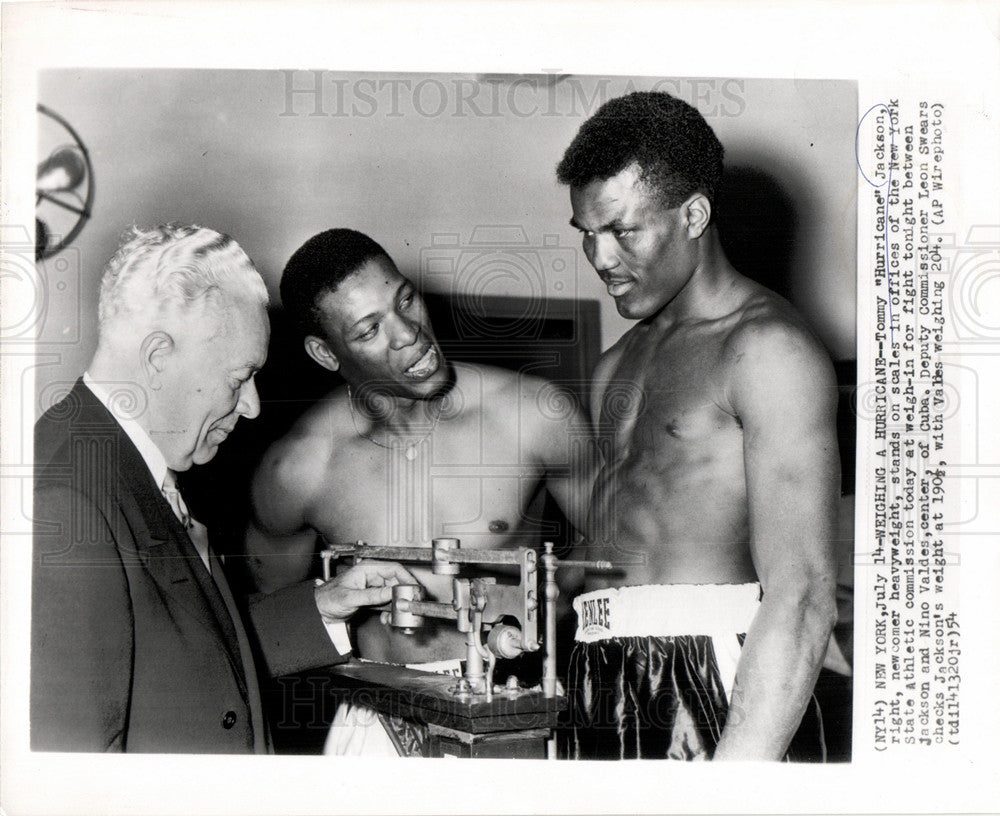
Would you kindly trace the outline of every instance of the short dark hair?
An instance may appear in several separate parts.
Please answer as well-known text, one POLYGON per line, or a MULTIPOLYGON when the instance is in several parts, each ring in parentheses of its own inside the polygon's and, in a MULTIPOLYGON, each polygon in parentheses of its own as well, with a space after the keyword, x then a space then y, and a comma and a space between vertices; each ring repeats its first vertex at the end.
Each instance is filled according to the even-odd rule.
POLYGON ((580 188, 595 180, 607 180, 635 162, 641 168, 643 181, 658 193, 662 204, 668 208, 678 207, 693 192, 700 191, 713 203, 723 171, 723 148, 714 132, 696 108, 664 92, 635 92, 608 101, 582 126, 566 151, 556 171, 559 182, 580 188))
POLYGON ((365 234, 347 228, 338 228, 325 231, 310 238, 291 256, 283 271, 280 284, 280 293, 283 307, 304 335, 325 336, 321 320, 322 314, 317 302, 327 293, 334 291, 344 280, 372 259, 389 256, 379 244, 365 234))

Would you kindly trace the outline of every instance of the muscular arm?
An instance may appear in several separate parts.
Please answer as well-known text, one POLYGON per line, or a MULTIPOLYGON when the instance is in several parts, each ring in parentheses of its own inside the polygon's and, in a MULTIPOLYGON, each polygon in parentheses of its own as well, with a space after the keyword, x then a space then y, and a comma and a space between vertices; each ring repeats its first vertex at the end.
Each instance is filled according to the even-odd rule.
MULTIPOLYGON (((602 431, 600 427, 602 408, 606 399, 614 397, 617 384, 613 380, 614 373, 617 368, 623 354, 625 343, 624 337, 610 349, 603 354, 593 372, 590 393, 590 418, 593 429, 597 432, 602 431), (609 395, 609 388, 613 393, 609 395)), ((632 392, 632 383, 625 383, 626 388, 623 392, 627 398, 632 392)))
POLYGON ((272 592, 307 578, 315 556, 316 532, 307 525, 307 512, 321 452, 310 446, 307 439, 294 437, 280 440, 269 449, 255 474, 251 488, 252 512, 245 539, 248 570, 259 592, 272 592))
POLYGON ((834 535, 839 483, 839 462, 835 427, 836 387, 830 364, 818 344, 802 331, 779 323, 746 328, 734 343, 734 375, 730 399, 744 427, 744 451, 752 558, 764 592, 761 606, 747 635, 740 661, 728 720, 714 758, 718 759, 781 759, 808 704, 836 617, 834 535))
POLYGON ((585 530, 587 510, 596 470, 596 457, 591 427, 573 397, 552 383, 531 379, 526 381, 521 398, 522 427, 529 434, 533 450, 545 469, 546 487, 567 519, 579 533, 585 530))

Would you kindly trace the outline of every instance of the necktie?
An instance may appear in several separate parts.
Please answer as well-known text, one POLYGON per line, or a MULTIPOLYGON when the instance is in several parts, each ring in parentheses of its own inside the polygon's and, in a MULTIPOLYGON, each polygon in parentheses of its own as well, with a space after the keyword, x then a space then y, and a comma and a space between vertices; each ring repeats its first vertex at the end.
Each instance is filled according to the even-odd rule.
POLYGON ((211 566, 207 528, 191 516, 176 483, 175 473, 168 470, 161 488, 163 494, 174 513, 181 522, 188 534, 207 570, 211 573, 211 566))

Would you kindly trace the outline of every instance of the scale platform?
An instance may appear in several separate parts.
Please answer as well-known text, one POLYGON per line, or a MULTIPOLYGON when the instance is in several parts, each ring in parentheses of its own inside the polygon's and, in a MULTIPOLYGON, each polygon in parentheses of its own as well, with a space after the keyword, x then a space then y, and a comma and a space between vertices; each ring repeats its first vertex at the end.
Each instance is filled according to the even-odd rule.
POLYGON ((483 695, 453 693, 458 677, 417 671, 401 666, 352 660, 326 669, 339 693, 345 692, 353 704, 365 705, 384 715, 404 718, 427 727, 428 737, 423 752, 423 756, 546 758, 548 741, 567 702, 566 696, 545 697, 541 691, 498 688, 489 702, 483 695))

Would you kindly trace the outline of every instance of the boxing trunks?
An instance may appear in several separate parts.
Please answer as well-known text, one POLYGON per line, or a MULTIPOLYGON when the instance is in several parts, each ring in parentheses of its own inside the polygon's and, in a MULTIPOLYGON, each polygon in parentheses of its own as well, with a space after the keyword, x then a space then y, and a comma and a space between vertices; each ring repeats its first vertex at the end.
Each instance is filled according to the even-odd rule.
MULTIPOLYGON (((344 700, 338 706, 324 748, 324 754, 339 756, 422 756, 427 737, 427 727, 411 720, 378 712, 367 706, 344 700)), ((462 676, 463 660, 456 659, 420 664, 408 664, 407 668, 447 675, 462 676)))
MULTIPOLYGON (((729 710, 739 657, 746 634, 760 604, 761 587, 754 583, 737 585, 673 585, 628 587, 587 592, 572 601, 579 621, 569 667, 570 704, 567 754, 575 759, 620 759, 653 758, 685 760, 711 759, 728 717, 739 715, 729 710)), ((826 757, 818 706, 813 699, 789 751, 789 759, 822 761, 826 757)))

